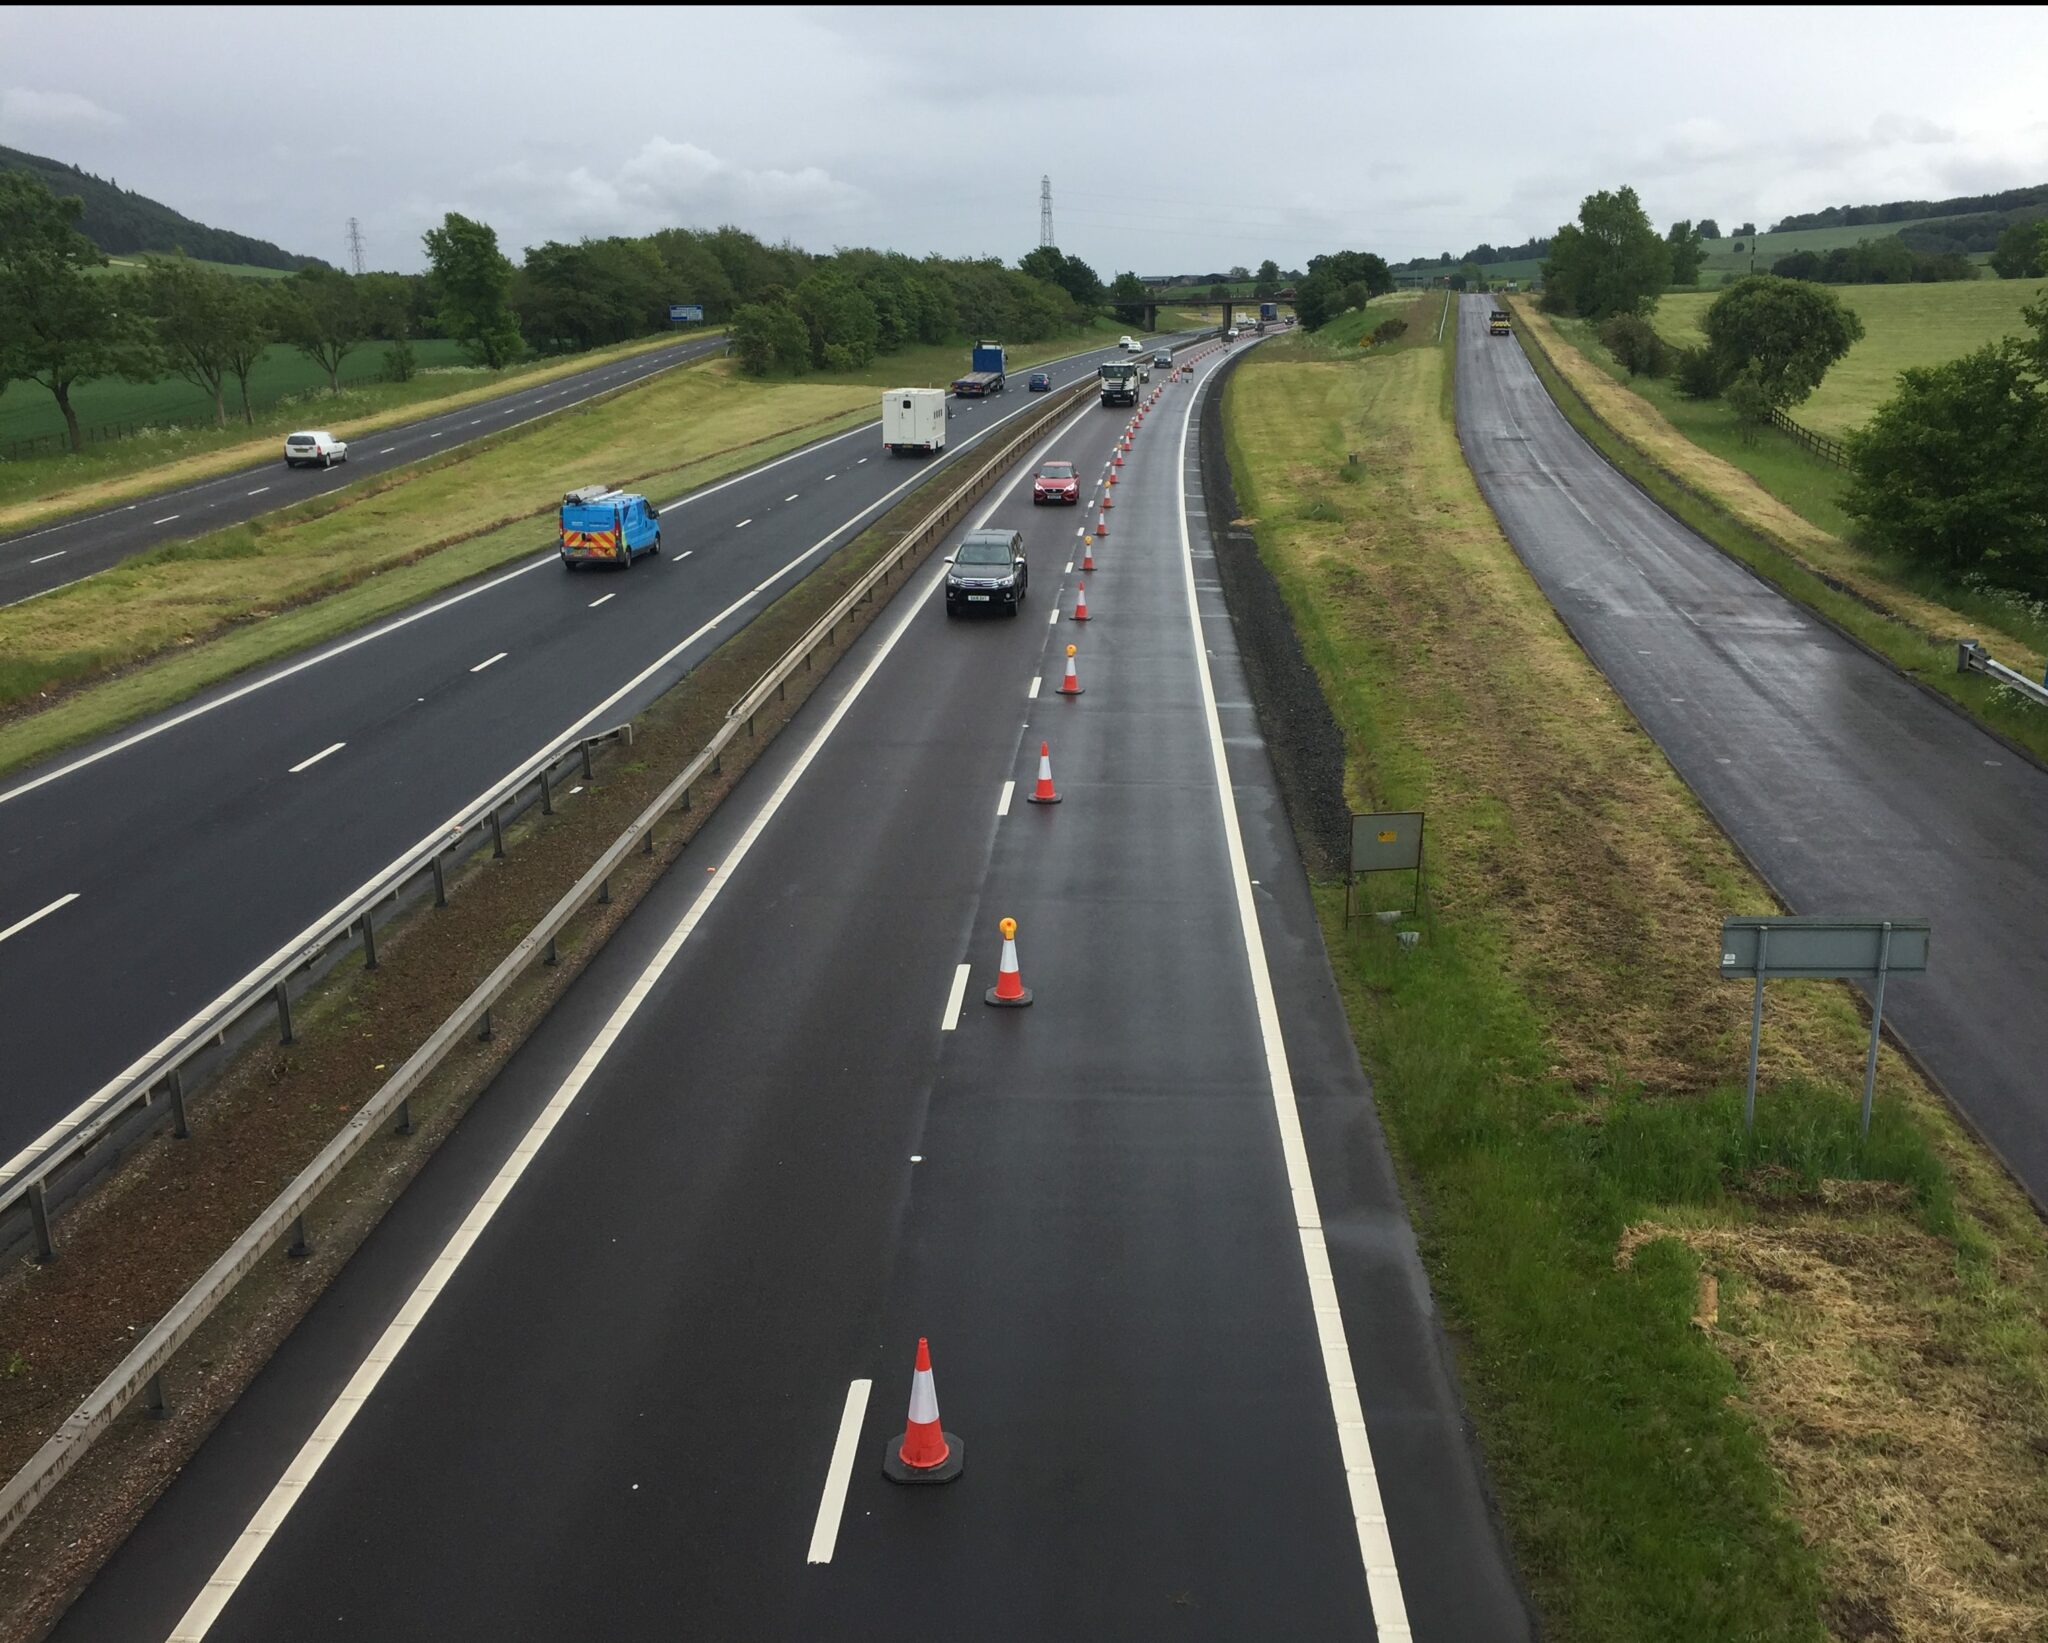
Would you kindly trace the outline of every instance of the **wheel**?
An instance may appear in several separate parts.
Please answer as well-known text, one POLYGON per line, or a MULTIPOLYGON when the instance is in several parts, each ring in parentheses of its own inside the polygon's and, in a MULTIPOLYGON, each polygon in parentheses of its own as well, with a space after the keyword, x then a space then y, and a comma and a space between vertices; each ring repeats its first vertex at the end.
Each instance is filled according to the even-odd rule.
POLYGON ((331 469, 333 462, 333 458, 331 453, 322 453, 321 464, 323 471, 331 469))
POLYGON ((621 570, 630 570, 634 562, 634 556, 628 544, 624 555, 617 561, 621 570))
POLYGON ((660 537, 658 532, 648 550, 651 555, 659 555, 660 551, 660 537))

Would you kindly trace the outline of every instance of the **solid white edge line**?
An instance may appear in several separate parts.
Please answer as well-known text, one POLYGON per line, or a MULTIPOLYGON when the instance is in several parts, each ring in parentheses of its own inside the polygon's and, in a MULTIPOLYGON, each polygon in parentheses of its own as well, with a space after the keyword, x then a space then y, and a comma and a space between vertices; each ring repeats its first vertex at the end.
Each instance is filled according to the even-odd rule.
POLYGON ((79 898, 80 892, 73 892, 65 895, 0 931, 0 943, 5 941, 79 898))
POLYGON ((679 952, 699 926, 798 783, 941 584, 945 568, 942 562, 912 599, 842 699, 834 707, 626 993, 441 1250, 274 1485, 169 1636, 169 1643, 201 1643, 345 1432, 494 1217, 679 952))
POLYGON ((288 773, 295 774, 300 773, 328 757, 346 745, 345 741, 337 741, 314 755, 289 768, 288 773))
POLYGON ((825 1482, 807 1558, 807 1564, 826 1564, 832 1560, 856 1454, 856 1449, 872 1385, 869 1379, 857 1379, 850 1383, 825 1482))
POLYGON ((957 1029, 967 987, 972 971, 972 963, 962 963, 957 966, 942 1016, 941 1031, 950 1032, 957 1029))
POLYGON ((474 674, 479 673, 505 658, 510 653, 501 651, 467 670, 474 674))
POLYGON ((1006 817, 1009 813, 1016 784, 1015 780, 1011 779, 1004 782, 1000 795, 996 813, 998 817, 1006 817))
POLYGON ((1412 1637, 1324 1235, 1288 1059, 1248 869, 1202 624, 1187 516, 1187 467, 1189 434, 1199 392, 1188 396, 1180 441, 1177 495, 1183 577, 1214 780, 1226 838, 1228 860, 1299 1240, 1376 1633, 1382 1643, 1411 1643, 1412 1637))

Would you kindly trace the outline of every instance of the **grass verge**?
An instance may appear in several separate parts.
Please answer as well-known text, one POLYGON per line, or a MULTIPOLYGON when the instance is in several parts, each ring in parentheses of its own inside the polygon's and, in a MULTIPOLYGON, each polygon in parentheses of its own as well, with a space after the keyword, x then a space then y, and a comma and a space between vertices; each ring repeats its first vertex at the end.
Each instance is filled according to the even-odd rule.
POLYGON ((1958 704, 2007 741, 2048 761, 2048 713, 1983 676, 1955 672, 1955 639, 1981 637, 1999 660, 2038 678, 2048 653, 2048 617, 2013 597, 1945 588, 1939 599, 1906 583, 1859 549, 1813 524, 1737 467, 1688 440, 1641 397, 1622 386, 1565 339, 1532 302, 1512 298, 1517 318, 1515 334, 1560 410, 1597 451, 1675 517, 1791 598, 1917 680, 1958 704))
MULTIPOLYGON (((47 1267, 25 1262, 0 1275, 0 1469, 10 1475, 209 1265, 666 786, 722 725, 725 711, 936 504, 923 486, 732 637, 637 719, 630 751, 612 756, 579 792, 557 793, 558 814, 521 823, 504 861, 474 860, 444 907, 386 927, 374 973, 349 958, 298 1003, 293 1045, 255 1044, 195 1103, 193 1136, 180 1142, 160 1132, 63 1217, 63 1259, 47 1267)), ((869 624, 893 607, 886 594, 855 607, 819 659, 755 716, 758 735, 736 739, 684 809, 659 828, 655 855, 632 854, 612 876, 612 903, 588 908, 559 941, 560 963, 536 965, 493 1013, 495 1038, 457 1050, 413 1100, 414 1133, 388 1133, 362 1151, 309 1215, 314 1251, 305 1261, 275 1251, 183 1349, 168 1371, 170 1418, 154 1421, 133 1410, 103 1437, 0 1552, 0 1635, 39 1637, 185 1461, 577 973, 686 847, 713 809, 869 624)))
MULTIPOLYGON (((479 368, 435 370, 404 384, 367 380, 346 382, 339 397, 319 391, 259 411, 257 428, 169 427, 89 447, 83 452, 0 463, 0 533, 11 533, 198 482, 259 463, 280 460, 283 434, 309 425, 330 429, 346 440, 500 396, 511 389, 539 384, 675 343, 676 338, 662 335, 580 354, 525 363, 494 372, 479 368)), ((9 397, 39 390, 18 385, 9 397)))
MULTIPOLYGON (((855 386, 750 383, 721 362, 667 374, 642 388, 338 491, 331 496, 139 557, 89 579, 0 610, 0 704, 15 711, 0 729, 0 770, 12 768, 170 705, 220 680, 356 628, 478 574, 548 547, 555 501, 565 488, 594 476, 675 495, 872 416, 872 394, 855 386)), ((688 545, 687 524, 679 520, 667 535, 671 551, 688 545)))
POLYGON ((1553 1636, 1592 1643, 1780 1639, 2020 1640, 2048 1632, 2048 1249, 2024 1199, 1897 1056, 1881 1056, 1876 1124, 1866 1145, 1854 1130, 1865 1024, 1846 987, 1799 983, 1772 993, 1756 1139, 1745 1143, 1738 1120, 1748 998, 1706 963, 1724 914, 1771 910, 1767 895, 1572 641, 1499 532, 1457 447, 1447 350, 1415 348, 1338 364, 1255 353, 1228 388, 1229 441, 1241 502, 1345 739, 1349 808, 1428 811, 1430 898, 1412 954, 1375 920, 1343 927, 1341 887, 1319 888, 1325 938, 1400 1166, 1519 1562, 1553 1636))

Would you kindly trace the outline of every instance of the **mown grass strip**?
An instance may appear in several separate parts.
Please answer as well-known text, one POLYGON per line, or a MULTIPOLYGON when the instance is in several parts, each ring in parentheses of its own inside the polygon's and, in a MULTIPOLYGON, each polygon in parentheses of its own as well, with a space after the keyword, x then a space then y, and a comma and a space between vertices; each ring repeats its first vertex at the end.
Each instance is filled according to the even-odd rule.
POLYGON ((1818 568, 1779 535, 1752 525, 1722 497, 1686 480, 1598 412, 1549 351, 1563 342, 1530 303, 1519 302, 1515 335, 1555 403, 1574 427, 1603 457, 1673 516, 1837 630, 1961 708, 2008 743, 2039 760, 2048 761, 2048 714, 1987 677, 1955 671, 1955 639, 1983 635, 1999 659, 2030 673, 2039 673, 2042 657, 2015 633, 2033 625, 2015 620, 2001 625, 1954 610, 1886 580, 1875 567, 1818 568))
POLYGON ((1430 897, 1413 953, 1372 918, 1344 928, 1340 886, 1318 888, 1327 945, 1403 1176, 1516 1554, 1552 1635, 1586 1643, 1907 1637, 1953 1643, 2040 1636, 2048 1626, 2048 1504, 2037 1441, 2048 1428, 2048 1253, 2027 1203, 1897 1056, 1881 1056, 1877 1121, 1867 1146, 1855 1134, 1865 1022, 1847 988, 1801 983, 1773 993, 1755 1140, 1739 1126, 1747 995, 1716 980, 1711 956, 1724 914, 1770 910, 1770 899, 1575 645, 1501 536, 1458 450, 1445 351, 1419 347, 1351 363, 1287 362, 1261 350, 1234 373, 1225 407, 1239 498, 1345 739, 1348 806, 1428 812, 1430 897))

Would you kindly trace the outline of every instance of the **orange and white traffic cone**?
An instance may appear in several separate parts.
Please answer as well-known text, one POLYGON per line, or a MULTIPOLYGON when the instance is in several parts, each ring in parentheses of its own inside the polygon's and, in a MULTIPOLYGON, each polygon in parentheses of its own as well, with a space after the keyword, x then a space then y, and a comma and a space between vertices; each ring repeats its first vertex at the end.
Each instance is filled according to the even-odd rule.
POLYGON ((1106 514, 1100 514, 1095 533, 1096 538, 1106 537, 1108 530, 1106 514))
POLYGON ((1000 921, 1003 943, 997 984, 985 992, 985 1002, 991 1005, 1017 1007, 1028 1006, 1032 1001, 1032 992, 1022 985, 1015 942, 1016 920, 1006 916, 1000 921))
POLYGON ((1123 467, 1123 456, 1120 447, 1114 455, 1112 465, 1115 469, 1123 467))
POLYGON ((1041 742, 1039 767, 1035 789, 1027 798, 1027 802, 1035 804, 1058 804, 1063 800, 1054 787, 1049 758, 1049 743, 1041 742))
POLYGON ((1066 660, 1065 673, 1057 693, 1066 696, 1077 696, 1084 693, 1077 676, 1076 663, 1077 647, 1071 644, 1066 647, 1066 660))
POLYGON ((1101 502, 1101 508, 1106 511, 1115 505, 1113 491, 1105 490, 1101 502))
POLYGON ((964 1446, 960 1437, 942 1430, 927 1339, 919 1337, 906 1429, 901 1441, 891 1440, 885 1449, 883 1468, 886 1477, 900 1483, 947 1483, 960 1477, 964 1468, 964 1446))
POLYGON ((1095 569, 1095 564, 1092 553, 1092 540, 1084 530, 1084 551, 1080 566, 1082 571, 1092 573, 1095 569))
POLYGON ((1077 584, 1077 599, 1071 620, 1083 622, 1090 620, 1087 604, 1085 584, 1077 584))

